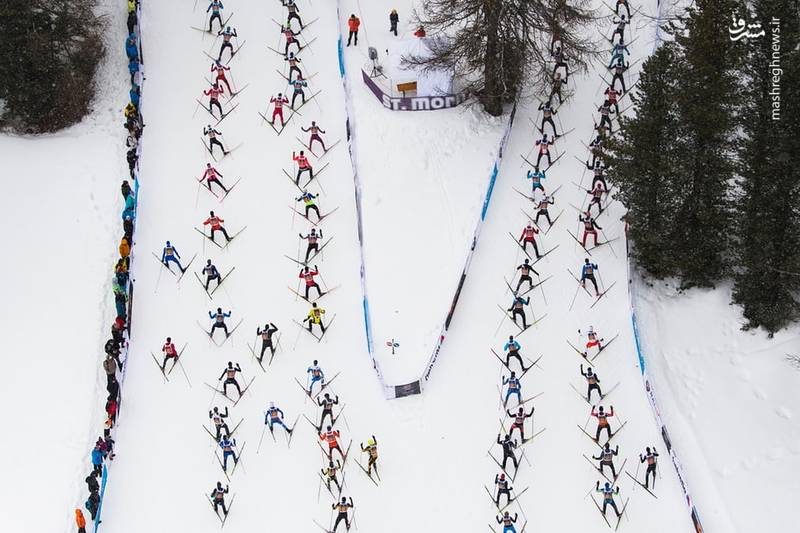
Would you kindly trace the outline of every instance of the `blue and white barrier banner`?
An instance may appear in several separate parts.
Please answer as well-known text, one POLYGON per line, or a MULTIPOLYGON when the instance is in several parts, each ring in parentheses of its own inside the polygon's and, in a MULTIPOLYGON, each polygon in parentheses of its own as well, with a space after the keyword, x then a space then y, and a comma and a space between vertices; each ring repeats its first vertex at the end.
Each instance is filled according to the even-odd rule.
POLYGON ((464 263, 464 267, 461 273, 449 308, 441 327, 438 338, 428 362, 419 381, 427 382, 437 361, 440 350, 452 321, 469 269, 488 210, 492 197, 502 159, 513 125, 517 108, 515 103, 509 116, 503 135, 499 144, 498 153, 489 176, 483 203, 470 246, 464 263))

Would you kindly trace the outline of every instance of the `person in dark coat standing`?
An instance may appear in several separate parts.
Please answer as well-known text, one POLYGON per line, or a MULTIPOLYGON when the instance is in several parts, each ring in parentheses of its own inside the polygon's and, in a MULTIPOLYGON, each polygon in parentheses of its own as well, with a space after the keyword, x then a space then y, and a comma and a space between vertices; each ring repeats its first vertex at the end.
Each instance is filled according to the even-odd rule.
POLYGON ((389 16, 390 24, 390 32, 393 32, 395 36, 398 36, 397 28, 399 20, 399 16, 396 9, 392 9, 389 16))

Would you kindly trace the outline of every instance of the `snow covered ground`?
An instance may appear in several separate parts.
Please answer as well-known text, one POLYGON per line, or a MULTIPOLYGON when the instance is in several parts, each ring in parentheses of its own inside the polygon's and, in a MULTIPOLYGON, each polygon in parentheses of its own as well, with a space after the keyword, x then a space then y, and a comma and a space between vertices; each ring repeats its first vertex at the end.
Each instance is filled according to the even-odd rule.
POLYGON ((82 506, 85 495, 84 478, 91 468, 89 453, 102 428, 105 379, 100 363, 114 313, 111 283, 121 229, 122 199, 118 187, 126 175, 122 109, 127 101, 124 6, 105 0, 99 9, 108 15, 108 57, 99 70, 98 93, 93 112, 82 123, 57 134, 28 137, 0 135, 0 154, 6 176, 0 207, 5 223, 5 258, 0 264, 0 276, 4 281, 4 303, 0 316, 2 327, 2 359, 6 374, 0 400, 8 411, 5 437, 0 448, 0 469, 8 481, 0 490, 0 497, 14 505, 5 505, 0 520, 9 531, 23 532, 73 530, 73 508, 82 506))
MULTIPOLYGON (((365 531, 484 531, 496 511, 485 493, 498 470, 487 454, 503 423, 497 388, 504 370, 490 352, 518 331, 497 308, 510 305, 509 281, 524 256, 507 234, 518 235, 534 208, 514 190, 529 191, 519 154, 528 154, 536 137, 530 120, 540 120, 535 103, 519 108, 487 218, 448 338, 424 395, 386 402, 366 352, 352 171, 345 140, 345 95, 339 76, 336 43, 351 11, 363 21, 359 49, 346 49, 358 168, 363 185, 366 271, 378 357, 390 383, 414 379, 422 370, 460 273, 504 122, 470 108, 424 113, 389 112, 378 104, 359 79, 367 44, 389 48, 388 10, 396 6, 407 34, 411 3, 341 1, 341 19, 334 3, 300 2, 305 22, 320 17, 302 36, 317 41, 300 55, 312 89, 324 91, 300 110, 280 136, 260 119, 270 95, 285 90, 283 59, 265 46, 279 47, 277 21, 286 16, 279 3, 232 2, 225 3, 245 47, 230 63, 239 107, 217 127, 235 153, 216 164, 228 185, 243 179, 222 204, 195 182, 209 158, 198 140, 210 117, 194 103, 206 85, 210 60, 219 43, 190 27, 203 25, 202 5, 144 2, 142 22, 146 57, 145 110, 132 345, 101 527, 109 531, 219 531, 205 495, 224 477, 214 453, 216 445, 203 430, 211 405, 229 406, 242 460, 229 482, 234 503, 225 530, 320 530, 311 520, 328 526, 333 498, 318 481, 323 459, 315 429, 299 415, 317 420, 319 410, 299 390, 313 358, 322 366, 345 407, 338 425, 343 446, 353 442, 346 466, 344 495, 355 499, 357 525, 365 531), (333 325, 320 344, 291 321, 303 319, 310 306, 288 290, 298 287, 298 241, 312 226, 290 210, 299 191, 284 175, 311 119, 323 126, 326 142, 343 141, 314 165, 330 165, 309 190, 320 193, 321 212, 339 209, 320 225, 330 244, 318 259, 323 285, 337 289, 319 301, 333 325), (211 389, 228 360, 242 364, 240 383, 254 382, 236 407, 211 389), (259 367, 250 351, 266 321, 280 327, 280 348, 271 366, 259 367), (247 229, 222 251, 194 232, 213 208, 231 233, 247 229), (168 335, 186 349, 182 365, 165 382, 152 358, 168 335), (378 437, 382 483, 377 488, 353 463, 370 435, 378 437), (169 238, 185 260, 197 256, 180 284, 153 259, 169 238), (273 438, 263 430, 263 409, 274 400, 297 425, 290 448, 280 427, 273 438), (209 309, 231 310, 230 327, 244 322, 221 348, 206 339, 209 309), (207 257, 230 276, 211 301, 195 278, 207 257), (382 343, 393 336, 402 344, 397 357, 389 355, 382 343)), ((13 374, 0 399, 15 409, 15 428, 35 461, 16 461, 19 440, 5 439, 2 470, 17 482, 1 492, 20 512, 2 519, 17 531, 66 530, 100 420, 100 348, 113 312, 108 287, 118 236, 118 190, 124 159, 119 113, 126 96, 120 17, 98 109, 90 120, 62 135, 33 140, 0 137, 0 149, 14 174, 34 177, 0 199, 11 220, 29 222, 8 248, 25 251, 24 260, 3 262, 4 279, 23 282, 4 312, 6 361, 13 374), (52 356, 28 347, 43 326, 32 319, 48 310, 47 335, 60 344, 52 356), (47 394, 48 403, 21 401, 34 385, 47 394), (57 276, 72 281, 46 292, 57 276), (34 188, 47 179, 47 196, 34 188), (38 497, 19 499, 15 489, 38 497)), ((589 498, 599 475, 583 457, 598 449, 582 432, 591 408, 570 386, 585 390, 580 358, 565 341, 580 345, 577 330, 593 325, 606 339, 620 335, 593 364, 607 390, 619 383, 602 405, 616 409, 611 428, 627 423, 611 443, 621 446, 616 466, 642 478, 637 455, 653 444, 662 452, 656 500, 622 473, 618 502, 630 501, 619 530, 665 532, 692 531, 679 481, 663 449, 641 381, 630 328, 620 204, 614 204, 597 220, 613 243, 591 252, 608 293, 595 307, 571 276, 587 255, 565 230, 578 231, 574 206, 586 205, 589 177, 581 167, 599 97, 597 70, 574 80, 577 96, 558 111, 556 125, 574 130, 556 144, 556 153, 566 153, 548 173, 547 191, 560 187, 550 216, 563 215, 539 241, 540 249, 556 249, 535 267, 547 281, 532 294, 530 313, 543 321, 519 336, 524 356, 543 359, 523 379, 523 397, 541 393, 526 435, 545 430, 528 445, 514 487, 527 492, 510 508, 530 530, 604 532, 608 528, 589 498)), ((661 288, 640 291, 637 303, 642 333, 661 405, 708 531, 753 531, 768 510, 777 529, 797 495, 797 432, 791 400, 799 375, 783 358, 796 339, 796 330, 767 339, 738 331, 738 316, 723 290, 675 298, 661 288), (748 438, 731 439, 731 426, 753 428, 748 438)), ((640 28, 632 60, 650 52, 653 28, 640 28)))
MULTIPOLYGON (((178 5, 145 5, 143 20, 148 49, 158 49, 147 64, 148 130, 143 149, 139 249, 157 252, 169 237, 186 258, 199 254, 193 270, 208 256, 224 269, 237 268, 211 303, 191 273, 179 284, 154 261, 140 263, 137 276, 137 310, 125 406, 118 425, 118 451, 103 517, 114 531, 137 531, 156 521, 162 529, 215 530, 218 526, 203 495, 223 476, 213 452, 215 445, 202 430, 209 406, 228 403, 203 383, 214 384, 227 360, 242 363, 244 381, 256 378, 244 399, 232 411, 233 422, 244 420, 236 435, 244 459, 229 483, 236 498, 226 529, 243 530, 264 523, 280 529, 316 530, 309 517, 328 524, 331 500, 315 475, 323 464, 313 427, 301 418, 289 449, 281 432, 263 437, 263 409, 271 399, 284 409, 291 424, 301 412, 316 417, 293 378, 304 380, 310 360, 317 357, 329 376, 342 371, 331 388, 347 406, 339 426, 344 444, 355 440, 347 465, 345 495, 354 496, 358 525, 371 530, 405 531, 410 528, 482 530, 494 514, 482 485, 490 485, 496 470, 486 454, 499 426, 497 402, 498 363, 489 353, 515 327, 506 322, 498 329, 501 316, 495 304, 509 304, 502 276, 511 274, 520 254, 506 235, 522 228, 524 201, 510 186, 525 187, 517 155, 531 148, 530 108, 521 111, 501 173, 496 198, 451 335, 427 394, 396 402, 385 402, 366 355, 361 311, 354 199, 348 157, 342 146, 325 157, 331 165, 321 176, 323 212, 339 206, 339 210, 322 224, 324 233, 335 237, 319 263, 327 284, 341 287, 319 302, 336 320, 321 344, 290 322, 303 317, 309 307, 286 289, 296 283, 297 266, 283 256, 297 254, 297 234, 309 226, 285 208, 297 191, 280 171, 288 167, 298 123, 317 118, 331 140, 344 136, 344 96, 338 76, 335 45, 339 26, 333 5, 304 6, 320 18, 307 32, 318 39, 302 62, 322 93, 279 138, 257 118, 268 97, 284 87, 274 68, 281 68, 280 58, 262 45, 276 34, 264 32, 264 21, 283 16, 278 5, 235 5, 233 24, 248 44, 231 63, 234 81, 248 88, 237 97, 239 108, 219 126, 230 144, 246 143, 218 165, 228 182, 241 176, 243 180, 222 205, 190 179, 201 172, 206 156, 196 139, 207 120, 202 109, 192 118, 192 100, 201 91, 211 42, 189 26, 201 24, 202 14, 178 5), (192 387, 176 372, 165 385, 148 352, 157 351, 166 335, 189 346, 183 359, 192 387), (255 327, 269 320, 281 327, 281 350, 265 374, 254 361, 245 343, 255 341, 255 327), (206 217, 209 209, 216 209, 232 232, 246 225, 248 230, 223 251, 216 250, 191 229, 206 217), (219 305, 232 310, 231 325, 244 318, 243 326, 221 349, 210 343, 194 321, 208 327, 207 311, 219 305), (378 490, 353 464, 358 444, 374 434, 380 444, 383 482, 378 490), (403 502, 413 498, 413 513, 403 502)), ((541 365, 526 378, 526 390, 545 392, 537 404, 536 427, 548 430, 527 447, 532 468, 524 465, 516 484, 530 487, 519 508, 534 521, 531 527, 603 530, 606 526, 586 495, 598 479, 580 453, 595 452, 595 445, 580 432, 590 407, 569 388, 569 381, 581 385, 577 358, 564 341, 590 322, 621 335, 599 365, 609 381, 621 381, 614 404, 627 426, 617 439, 629 460, 657 437, 631 354, 627 315, 608 311, 626 305, 624 290, 609 293, 593 316, 586 309, 591 301, 582 292, 570 314, 567 301, 578 287, 565 270, 582 260, 565 229, 575 214, 569 212, 542 243, 561 246, 542 263, 542 273, 555 276, 545 286, 549 304, 535 296, 536 314, 549 313, 538 329, 525 333, 525 353, 545 352, 541 365)), ((663 468, 658 502, 620 477, 624 497, 634 496, 627 515, 631 521, 654 531, 676 531, 688 525, 675 475, 663 468)), ((570 155, 584 153, 578 140, 589 132, 591 98, 579 98, 560 115, 562 122, 579 128, 563 146, 570 155)), ((378 130, 373 122, 412 120, 369 110, 365 89, 354 83, 357 137, 378 130)), ((565 157, 548 182, 563 184, 558 206, 569 209, 568 201, 580 204, 585 195, 568 182, 579 174, 573 158, 565 157)), ((359 162, 397 182, 407 167, 373 159, 359 144, 359 162)), ((599 255, 607 283, 624 281, 624 259, 604 250, 599 255)), ((577 81, 584 92, 596 89, 596 77, 577 81)), ((462 176, 475 160, 461 160, 456 168, 462 176)), ((466 224, 450 224, 454 243, 466 224)), ((356 52, 346 50, 348 65, 362 61, 356 52)), ((400 256, 392 269, 405 269, 410 258, 400 256)), ((620 224, 611 222, 608 231, 619 234, 620 224)), ((480 129, 497 143, 488 124, 480 129)), ((619 206, 606 218, 616 221, 619 206)))
POLYGON ((741 308, 730 305, 730 287, 726 285, 714 290, 693 290, 677 295, 674 285, 657 281, 652 287, 637 279, 638 295, 635 301, 645 351, 660 404, 662 417, 669 427, 672 440, 680 456, 707 531, 729 531, 786 530, 792 519, 792 505, 800 496, 796 475, 800 468, 800 427, 797 420, 797 391, 800 386, 800 371, 787 358, 787 354, 798 354, 798 327, 779 332, 770 340, 763 331, 742 332, 741 308))
MULTIPOLYGON (((432 112, 399 112, 386 109, 361 81, 361 68, 369 70, 368 47, 376 47, 384 67, 396 62, 409 39, 415 40, 409 19, 414 3, 408 0, 392 3, 402 17, 397 38, 389 32, 388 3, 345 0, 340 5, 343 19, 356 12, 361 21, 358 45, 346 49, 346 66, 351 83, 358 171, 363 185, 363 211, 366 278, 376 356, 387 384, 404 384, 418 379, 422 374, 435 346, 456 288, 485 195, 489 177, 507 117, 492 118, 477 107, 463 107, 432 112), (385 344, 390 338, 401 344, 398 353, 393 356, 385 344)), ((343 32, 347 32, 346 20, 341 20, 343 32)))

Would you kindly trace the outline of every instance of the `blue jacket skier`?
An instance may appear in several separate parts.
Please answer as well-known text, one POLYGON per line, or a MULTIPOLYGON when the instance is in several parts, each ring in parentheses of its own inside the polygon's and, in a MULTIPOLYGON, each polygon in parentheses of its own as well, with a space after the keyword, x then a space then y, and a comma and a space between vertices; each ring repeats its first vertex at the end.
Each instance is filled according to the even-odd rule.
POLYGON ((547 178, 544 171, 537 168, 535 172, 527 171, 527 179, 531 180, 532 194, 534 194, 536 189, 540 189, 544 192, 542 181, 547 178))
POLYGON ((277 424, 283 427, 287 432, 287 433, 291 434, 292 430, 286 426, 283 419, 284 417, 284 412, 279 408, 275 406, 274 402, 270 402, 269 406, 265 412, 265 424, 268 425, 270 432, 274 431, 273 430, 273 426, 277 424))
POLYGON ((608 505, 611 505, 619 518, 621 515, 613 498, 614 495, 619 493, 619 487, 616 487, 616 491, 607 481, 601 489, 599 485, 600 481, 597 481, 596 486, 596 492, 599 492, 603 494, 603 503, 601 512, 605 515, 606 511, 608 505))
POLYGON ((219 440, 219 446, 223 451, 223 470, 227 472, 227 467, 228 457, 233 457, 234 464, 238 464, 238 458, 233 448, 236 447, 236 442, 235 438, 231 440, 227 435, 219 440))
POLYGON ((168 269, 169 267, 168 263, 172 262, 176 263, 181 272, 185 272, 185 270, 182 266, 180 262, 180 255, 175 247, 171 245, 170 241, 166 241, 165 247, 163 248, 161 261, 168 269))
POLYGON ((507 386, 507 388, 503 404, 505 408, 509 398, 514 393, 517 397, 517 401, 519 405, 522 401, 521 394, 521 383, 517 377, 515 372, 512 370, 510 375, 507 379, 504 375, 502 379, 502 384, 507 386))
POLYGON ((224 9, 224 6, 220 0, 212 0, 206 11, 207 14, 211 10, 211 16, 209 22, 208 32, 212 33, 213 21, 217 20, 220 26, 220 30, 222 29, 223 25, 221 14, 221 10, 224 9))
POLYGON ((221 308, 217 308, 216 312, 209 311, 209 318, 214 320, 209 336, 213 337, 214 330, 218 328, 222 328, 227 338, 230 334, 224 319, 231 316, 231 311, 223 312, 221 308))
POLYGON ((498 524, 502 523, 503 527, 503 533, 516 533, 516 530, 513 524, 517 521, 518 514, 516 512, 513 518, 510 515, 508 511, 505 511, 502 516, 496 516, 496 520, 498 524))
POLYGON ((303 89, 308 86, 307 82, 303 78, 301 74, 298 74, 294 80, 289 83, 293 88, 293 94, 291 102, 291 108, 295 110, 295 101, 298 95, 302 96, 302 101, 301 106, 305 104, 306 100, 304 91, 303 89))
POLYGON ((597 264, 590 262, 587 257, 583 266, 582 267, 580 280, 581 284, 585 289, 587 280, 591 281, 594 287, 597 296, 599 296, 598 284, 597 283, 594 272, 599 268, 597 264))
POLYGON ((308 394, 311 394, 313 387, 314 383, 318 381, 321 382, 321 387, 324 387, 325 381, 324 373, 318 365, 318 361, 314 360, 311 367, 307 368, 307 373, 310 374, 310 378, 311 380, 309 385, 308 394))
POLYGON ((519 353, 521 346, 514 338, 512 334, 511 336, 510 334, 508 342, 506 342, 503 348, 504 351, 507 352, 505 366, 510 369, 510 360, 512 357, 517 359, 523 371, 527 370, 525 366, 519 353))

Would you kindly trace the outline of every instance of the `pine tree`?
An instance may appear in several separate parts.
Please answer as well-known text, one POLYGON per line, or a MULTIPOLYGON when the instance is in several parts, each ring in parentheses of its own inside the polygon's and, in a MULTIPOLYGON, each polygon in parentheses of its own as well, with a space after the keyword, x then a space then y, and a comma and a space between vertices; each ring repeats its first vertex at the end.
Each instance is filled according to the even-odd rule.
POLYGON ((682 64, 678 47, 673 44, 665 44, 644 63, 637 87, 638 93, 630 93, 636 110, 634 118, 622 118, 619 135, 606 141, 609 182, 616 188, 615 199, 620 200, 627 209, 628 233, 633 242, 633 258, 638 266, 657 278, 672 276, 678 273, 675 257, 682 252, 680 244, 675 237, 676 211, 679 204, 680 170, 682 163, 682 151, 679 110, 677 104, 677 94, 680 90, 680 68, 682 64))
POLYGON ((584 29, 594 19, 587 0, 423 0, 423 13, 415 13, 416 22, 425 28, 432 55, 425 57, 404 57, 406 64, 427 69, 448 70, 464 82, 466 91, 478 95, 488 113, 496 116, 502 113, 503 103, 515 100, 524 88, 532 94, 549 90, 551 66, 548 62, 553 31, 557 28, 563 48, 567 53, 572 71, 585 71, 588 61, 597 54, 597 44, 586 39, 584 29))
POLYGON ((94 77, 97 66, 104 53, 103 44, 104 22, 95 15, 95 0, 3 0, 0 4, 0 34, 4 40, 0 57, 0 99, 4 104, 0 118, 0 125, 31 133, 54 131, 79 121, 88 111, 94 92, 94 77))
POLYGON ((682 68, 682 87, 677 96, 687 151, 682 156, 685 162, 680 173, 675 176, 675 185, 680 188, 680 204, 676 210, 675 239, 680 252, 675 257, 683 287, 712 286, 727 273, 731 217, 731 184, 734 177, 734 137, 736 125, 736 108, 740 94, 737 84, 737 70, 740 65, 741 53, 728 33, 729 17, 720 15, 733 12, 736 4, 730 0, 697 0, 681 19, 681 28, 674 33, 676 42, 681 49, 685 64, 682 68))
POLYGON ((771 333, 785 326, 800 316, 797 295, 800 291, 800 163, 800 23, 799 2, 788 0, 755 0, 751 16, 760 21, 767 35, 738 42, 749 51, 742 73, 746 82, 744 113, 742 117, 743 139, 741 143, 739 191, 736 207, 737 263, 733 299, 742 306, 747 328, 763 327, 771 333), (774 69, 769 66, 775 57, 783 72, 780 81, 780 116, 772 117, 774 69), (779 44, 780 52, 774 56, 773 43, 779 44), (774 15, 781 17, 778 24, 771 23, 774 15))

